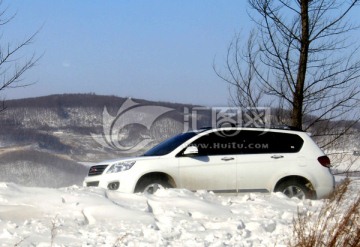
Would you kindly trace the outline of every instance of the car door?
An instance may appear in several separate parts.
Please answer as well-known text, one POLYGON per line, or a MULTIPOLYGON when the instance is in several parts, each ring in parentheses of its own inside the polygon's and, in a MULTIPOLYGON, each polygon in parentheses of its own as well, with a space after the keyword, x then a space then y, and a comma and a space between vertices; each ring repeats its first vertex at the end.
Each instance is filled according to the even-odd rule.
POLYGON ((198 150, 198 154, 188 156, 180 154, 178 157, 179 165, 180 186, 192 190, 210 190, 219 193, 236 193, 236 156, 231 141, 229 141, 228 137, 218 132, 214 132, 201 137, 193 142, 190 146, 195 146, 198 150))
POLYGON ((238 192, 268 192, 273 188, 274 184, 272 184, 274 178, 280 174, 284 174, 291 171, 291 167, 297 165, 299 160, 298 153, 302 146, 303 141, 299 136, 290 134, 272 132, 250 131, 245 131, 240 133, 238 138, 242 144, 242 153, 237 160, 237 176, 238 192))

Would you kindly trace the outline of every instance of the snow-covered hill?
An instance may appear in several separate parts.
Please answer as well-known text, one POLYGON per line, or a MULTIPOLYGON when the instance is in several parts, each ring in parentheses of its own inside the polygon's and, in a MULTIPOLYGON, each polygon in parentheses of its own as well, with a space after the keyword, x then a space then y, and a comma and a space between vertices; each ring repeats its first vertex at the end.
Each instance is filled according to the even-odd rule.
MULTIPOLYGON (((8 109, 0 114, 0 150, 17 147, 31 146, 29 150, 37 150, 65 156, 73 160, 95 162, 129 155, 129 153, 118 149, 119 145, 130 148, 132 154, 141 154, 147 149, 161 141, 178 133, 194 128, 212 126, 215 120, 220 122, 227 119, 226 114, 224 119, 215 114, 211 109, 192 105, 161 102, 155 102, 138 99, 132 99, 113 96, 102 96, 91 94, 65 94, 6 101, 8 109), (147 146, 139 150, 131 148, 145 139, 151 139, 147 146)), ((359 151, 360 147, 359 137, 360 129, 360 124, 354 126, 354 135, 339 137, 333 147, 327 147, 327 153, 337 153, 347 151, 359 151)), ((328 143, 330 136, 313 136, 319 144, 328 143)), ((339 129, 344 124, 340 121, 331 123, 339 129)), ((272 109, 269 113, 276 119, 276 110, 272 109)))
MULTIPOLYGON (((97 135, 101 138, 108 133, 104 133, 104 127, 108 119, 113 117, 111 125, 115 124, 118 118, 125 119, 130 115, 122 116, 121 114, 128 111, 127 107, 122 113, 119 109, 130 99, 112 96, 101 96, 90 94, 67 94, 63 95, 53 95, 26 99, 12 100, 5 102, 8 108, 0 114, 0 149, 10 147, 31 145, 32 149, 59 154, 66 155, 74 160, 83 161, 98 161, 118 157, 125 154, 120 150, 112 149, 98 143, 93 137, 97 135), (110 115, 104 115, 105 111, 110 115)), ((190 105, 160 102, 154 102, 138 99, 132 99, 131 102, 136 106, 162 107, 170 110, 160 116, 149 126, 143 126, 135 121, 113 132, 122 130, 120 140, 123 145, 141 140, 145 136, 149 136, 154 140, 153 145, 165 138, 169 137, 183 131, 184 107, 192 108, 190 105)), ((139 116, 142 112, 140 107, 135 113, 139 116)), ((119 138, 118 134, 113 138, 119 138)))
POLYGON ((76 184, 77 185, 81 185, 84 178, 88 172, 88 167, 75 162, 49 153, 41 152, 34 150, 18 150, 14 151, 9 151, 5 153, 0 153, 0 182, 12 182, 20 185, 31 186, 55 188, 64 187, 76 184))

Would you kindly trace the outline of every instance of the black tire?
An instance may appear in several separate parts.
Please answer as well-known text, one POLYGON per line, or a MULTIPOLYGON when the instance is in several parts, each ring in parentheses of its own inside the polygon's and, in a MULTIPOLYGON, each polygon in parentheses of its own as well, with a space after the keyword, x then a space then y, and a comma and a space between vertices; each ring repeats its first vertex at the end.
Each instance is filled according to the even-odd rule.
POLYGON ((141 192, 150 194, 154 194, 158 189, 163 188, 172 188, 172 186, 166 181, 159 179, 153 179, 145 178, 147 179, 142 179, 137 185, 135 190, 136 194, 137 192, 141 192))
POLYGON ((295 197, 301 199, 314 199, 314 192, 303 183, 300 182, 296 180, 288 180, 283 182, 276 187, 275 192, 281 192, 287 196, 287 197, 291 198, 295 197))

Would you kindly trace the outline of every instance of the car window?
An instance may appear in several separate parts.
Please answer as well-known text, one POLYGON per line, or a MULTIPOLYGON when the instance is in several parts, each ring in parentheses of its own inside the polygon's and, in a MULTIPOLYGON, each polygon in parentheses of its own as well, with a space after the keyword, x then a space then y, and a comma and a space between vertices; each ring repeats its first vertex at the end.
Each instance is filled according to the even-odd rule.
POLYGON ((165 155, 171 152, 179 146, 191 138, 198 134, 199 133, 193 132, 187 132, 175 136, 169 139, 168 139, 152 148, 143 154, 143 156, 160 156, 165 155))
POLYGON ((294 153, 300 151, 303 144, 303 141, 301 137, 295 134, 283 133, 276 132, 250 131, 241 131, 237 136, 237 142, 242 154, 250 154, 273 153, 294 153))
POLYGON ((239 149, 241 154, 248 154, 267 153, 271 153, 271 147, 273 146, 274 142, 272 142, 271 134, 269 132, 257 131, 242 131, 235 137, 237 137, 237 141, 239 149))
POLYGON ((231 133, 235 131, 229 132, 220 131, 218 132, 214 132, 203 136, 196 140, 191 144, 189 145, 196 146, 198 149, 198 155, 202 156, 215 155, 221 155, 238 154, 239 150, 237 146, 236 145, 236 136, 235 136, 231 133))
POLYGON ((298 152, 300 151, 302 147, 304 142, 302 138, 299 136, 295 134, 281 133, 274 132, 273 134, 272 132, 272 138, 270 150, 273 153, 293 153, 298 152))
POLYGON ((214 132, 201 137, 190 144, 198 148, 200 156, 215 155, 247 154, 279 153, 292 153, 299 152, 303 144, 303 141, 301 137, 295 134, 281 133, 274 132, 254 131, 243 130, 241 131, 223 132, 225 131, 214 132))

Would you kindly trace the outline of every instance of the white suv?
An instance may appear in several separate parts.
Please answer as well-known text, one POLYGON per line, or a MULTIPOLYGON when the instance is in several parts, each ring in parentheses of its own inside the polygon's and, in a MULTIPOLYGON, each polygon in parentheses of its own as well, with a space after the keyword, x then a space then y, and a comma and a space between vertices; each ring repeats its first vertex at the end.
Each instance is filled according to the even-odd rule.
POLYGON ((323 198, 333 191, 334 185, 334 178, 330 171, 330 160, 305 132, 287 129, 267 129, 230 127, 228 128, 209 128, 182 133, 159 144, 148 151, 142 157, 127 158, 102 162, 90 168, 88 176, 84 179, 84 186, 99 186, 107 189, 130 193, 147 191, 151 193, 160 186, 171 188, 185 188, 191 190, 209 190, 220 193, 263 192, 272 192, 280 191, 290 197, 307 198, 323 198))

